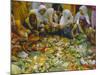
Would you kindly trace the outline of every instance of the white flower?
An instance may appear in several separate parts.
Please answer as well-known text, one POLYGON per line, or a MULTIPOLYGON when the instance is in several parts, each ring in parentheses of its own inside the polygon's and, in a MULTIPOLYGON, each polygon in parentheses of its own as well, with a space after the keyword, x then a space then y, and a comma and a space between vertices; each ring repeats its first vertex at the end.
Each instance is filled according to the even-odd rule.
POLYGON ((88 63, 93 65, 97 63, 96 62, 95 60, 89 60, 88 63))
POLYGON ((87 63, 82 57, 80 61, 81 63, 82 64, 87 64, 87 63))
POLYGON ((19 57, 24 58, 28 57, 28 54, 26 52, 22 51, 23 52, 19 52, 18 55, 19 57))

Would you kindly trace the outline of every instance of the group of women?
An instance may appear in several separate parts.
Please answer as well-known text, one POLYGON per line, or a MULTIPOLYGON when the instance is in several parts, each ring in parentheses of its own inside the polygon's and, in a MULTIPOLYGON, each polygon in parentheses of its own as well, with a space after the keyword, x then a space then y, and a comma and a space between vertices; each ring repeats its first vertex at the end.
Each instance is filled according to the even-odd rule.
POLYGON ((77 35, 81 34, 85 34, 88 39, 89 39, 92 44, 95 44, 95 28, 92 27, 91 24, 88 14, 88 10, 86 6, 80 6, 79 10, 76 15, 77 16, 73 16, 70 10, 66 9, 62 11, 60 11, 59 14, 58 14, 58 12, 53 8, 48 8, 44 5, 42 4, 36 9, 30 9, 29 12, 28 16, 25 19, 21 24, 19 20, 15 22, 14 20, 14 16, 12 14, 12 29, 15 33, 17 30, 17 33, 21 35, 23 37, 27 37, 31 34, 36 35, 45 36, 47 34, 53 34, 62 36, 66 37, 70 39, 75 39, 73 38, 77 37, 77 35), (18 29, 18 25, 21 25, 20 29, 19 27, 18 29), (51 32, 48 32, 49 29, 51 29, 51 32), (17 29, 16 29, 15 25, 17 25, 17 29), (60 14, 61 14, 63 15, 59 15, 60 14), (19 33, 18 32, 19 30, 19 33))

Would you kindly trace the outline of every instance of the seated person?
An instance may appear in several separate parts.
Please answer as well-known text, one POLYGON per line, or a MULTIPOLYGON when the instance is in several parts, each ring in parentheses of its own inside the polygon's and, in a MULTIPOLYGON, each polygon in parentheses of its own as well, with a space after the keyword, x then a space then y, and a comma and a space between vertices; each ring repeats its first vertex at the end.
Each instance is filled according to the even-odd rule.
POLYGON ((87 38, 91 43, 91 44, 95 44, 96 43, 95 36, 95 30, 91 27, 90 26, 90 22, 89 17, 87 11, 87 7, 86 6, 82 6, 78 9, 81 10, 76 14, 75 19, 75 24, 73 28, 73 34, 76 30, 76 34, 74 34, 74 38, 76 35, 77 33, 77 35, 81 33, 85 34, 87 38))
POLYGON ((86 33, 86 29, 90 26, 90 22, 88 14, 88 11, 86 6, 82 6, 79 8, 79 12, 76 14, 75 19, 74 21, 78 28, 81 33, 86 33))
POLYGON ((37 29, 37 25, 38 25, 37 21, 37 17, 33 10, 31 10, 28 17, 26 18, 23 24, 24 27, 26 27, 24 28, 28 30, 31 35, 33 32, 33 34, 36 33, 37 29))
POLYGON ((60 34, 68 38, 72 39, 73 38, 72 34, 72 30, 73 18, 72 13, 67 9, 63 11, 63 14, 60 20, 60 25, 61 33, 60 34))

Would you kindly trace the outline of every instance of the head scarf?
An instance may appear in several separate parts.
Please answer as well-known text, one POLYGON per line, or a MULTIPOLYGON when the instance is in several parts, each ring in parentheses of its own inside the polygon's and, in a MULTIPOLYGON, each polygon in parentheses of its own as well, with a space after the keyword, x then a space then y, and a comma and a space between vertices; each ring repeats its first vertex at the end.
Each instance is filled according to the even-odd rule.
POLYGON ((38 10, 45 9, 46 10, 47 9, 45 5, 40 5, 38 9, 38 10))
POLYGON ((45 12, 49 15, 54 13, 54 9, 53 8, 50 8, 45 12))
POLYGON ((70 18, 72 16, 72 12, 71 14, 70 10, 67 9, 63 11, 63 15, 64 19, 66 19, 67 20, 69 16, 70 18))
MULTIPOLYGON (((81 10, 83 13, 83 15, 85 18, 88 24, 90 24, 89 16, 88 15, 88 11, 86 6, 82 6, 78 9, 81 10)), ((80 13, 81 12, 78 12, 75 17, 75 20, 74 20, 76 24, 80 24, 79 23, 80 16, 82 16, 80 13)))
POLYGON ((52 8, 48 8, 45 15, 45 20, 46 18, 47 22, 49 21, 52 22, 53 20, 54 9, 52 8))
MULTIPOLYGON (((26 19, 27 20, 25 20, 31 30, 33 28, 30 23, 29 18, 28 16, 26 19)), ((35 14, 36 15, 34 10, 30 10, 29 15, 30 17, 31 14, 35 14)))
POLYGON ((67 25, 71 23, 73 23, 73 17, 71 12, 69 12, 71 11, 67 9, 65 10, 64 10, 60 21, 60 25, 67 25))
POLYGON ((82 6, 78 9, 82 11, 84 15, 87 14, 87 7, 86 6, 82 6))
POLYGON ((34 14, 35 14, 35 11, 34 10, 30 10, 29 15, 34 14))

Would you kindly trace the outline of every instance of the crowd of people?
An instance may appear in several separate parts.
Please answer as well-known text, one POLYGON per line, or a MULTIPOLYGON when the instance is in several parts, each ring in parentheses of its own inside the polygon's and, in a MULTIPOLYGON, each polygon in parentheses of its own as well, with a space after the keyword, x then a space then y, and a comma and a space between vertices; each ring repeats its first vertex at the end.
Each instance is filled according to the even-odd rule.
POLYGON ((21 74, 28 73, 46 72, 63 71, 83 70, 88 70, 97 68, 96 67, 96 10, 95 6, 91 6, 81 5, 83 6, 77 5, 70 5, 71 10, 67 8, 63 8, 63 4, 43 3, 39 2, 39 3, 32 2, 16 1, 12 1, 11 18, 11 59, 12 65, 11 63, 12 74, 17 74, 23 73, 21 74), (75 10, 74 8, 71 8, 75 6, 75 10), (90 13, 89 15, 89 11, 90 9, 90 13), (74 11, 74 15, 73 13, 74 11))
MULTIPOLYGON (((75 39, 75 37, 76 37, 80 34, 85 34, 87 38, 91 43, 91 44, 95 45, 96 41, 95 39, 96 37, 95 38, 96 34, 96 30, 95 32, 96 27, 93 19, 92 22, 88 14, 88 10, 87 6, 80 6, 79 11, 75 14, 77 15, 73 16, 71 11, 67 9, 63 10, 63 8, 61 8, 60 4, 55 4, 55 7, 53 4, 52 7, 48 8, 43 4, 40 4, 37 9, 33 8, 29 8, 33 5, 30 4, 29 6, 27 3, 28 15, 24 14, 23 17, 26 17, 23 20, 19 19, 15 19, 14 12, 10 13, 12 14, 11 17, 12 34, 12 37, 15 36, 15 34, 12 33, 16 33, 16 37, 17 36, 20 36, 25 38, 29 38, 27 37, 31 35, 30 34, 42 36, 44 36, 48 34, 57 35, 66 37, 70 39, 75 39), (55 8, 56 6, 56 10, 55 8)), ((95 19, 95 15, 92 15, 92 18, 95 19)), ((13 12, 13 9, 12 10, 13 12)))

